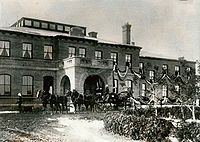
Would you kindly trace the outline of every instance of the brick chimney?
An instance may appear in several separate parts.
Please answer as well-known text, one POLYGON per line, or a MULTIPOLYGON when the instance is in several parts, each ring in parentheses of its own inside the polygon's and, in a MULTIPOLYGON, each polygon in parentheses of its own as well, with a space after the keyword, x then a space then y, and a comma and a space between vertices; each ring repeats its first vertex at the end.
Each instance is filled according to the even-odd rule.
POLYGON ((131 25, 127 22, 126 24, 122 26, 122 43, 125 44, 130 44, 131 42, 131 25))
POLYGON ((90 32, 88 33, 89 37, 97 38, 97 32, 90 32))

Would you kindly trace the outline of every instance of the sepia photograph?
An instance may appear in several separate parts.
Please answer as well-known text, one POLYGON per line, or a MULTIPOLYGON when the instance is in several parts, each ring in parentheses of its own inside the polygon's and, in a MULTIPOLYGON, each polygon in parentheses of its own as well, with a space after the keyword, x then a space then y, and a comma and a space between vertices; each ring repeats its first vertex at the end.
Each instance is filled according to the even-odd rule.
POLYGON ((0 142, 200 142, 200 0, 195 0, 68 0, 0 0, 0 142))

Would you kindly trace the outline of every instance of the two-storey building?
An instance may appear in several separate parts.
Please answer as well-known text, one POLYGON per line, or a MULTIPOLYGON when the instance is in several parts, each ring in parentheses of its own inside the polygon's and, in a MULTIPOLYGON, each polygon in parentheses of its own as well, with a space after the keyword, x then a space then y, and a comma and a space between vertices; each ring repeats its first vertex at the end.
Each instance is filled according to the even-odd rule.
POLYGON ((117 74, 113 72, 113 65, 118 64, 118 69, 122 70, 126 69, 127 63, 131 69, 137 72, 139 71, 139 53, 141 48, 130 43, 130 25, 126 24, 123 28, 123 44, 115 43, 110 43, 97 39, 97 32, 91 32, 87 34, 86 27, 79 26, 28 18, 22 18, 10 27, 0 28, 0 104, 7 103, 14 103, 18 93, 22 93, 24 100, 31 103, 35 97, 38 90, 45 90, 58 95, 64 95, 66 91, 76 89, 79 93, 84 93, 88 90, 92 93, 100 91, 104 91, 105 85, 109 86, 110 91, 114 89, 115 93, 119 91, 124 87, 124 83, 139 93, 139 87, 132 85, 132 74, 128 71, 125 79, 120 80, 117 74))

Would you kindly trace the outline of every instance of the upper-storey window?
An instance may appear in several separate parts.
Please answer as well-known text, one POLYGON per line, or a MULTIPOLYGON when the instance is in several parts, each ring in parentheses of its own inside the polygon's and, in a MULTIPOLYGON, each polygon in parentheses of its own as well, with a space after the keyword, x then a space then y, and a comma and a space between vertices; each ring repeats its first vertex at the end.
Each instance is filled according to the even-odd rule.
POLYGON ((8 41, 0 41, 0 56, 10 56, 10 42, 8 41))
POLYGON ((0 75, 0 95, 11 95, 11 82, 10 77, 11 79, 10 75, 9 75, 4 74, 0 75))
POLYGON ((163 73, 168 73, 168 65, 164 64, 163 63, 162 70, 163 68, 163 73))
POLYGON ((79 48, 79 57, 86 57, 86 49, 84 48, 79 48))
POLYGON ((25 20, 25 26, 31 26, 31 22, 32 24, 31 20, 25 20))
POLYGON ((150 70, 149 73, 149 79, 153 81, 154 81, 155 74, 154 71, 150 70))
POLYGON ((95 51, 95 59, 102 59, 102 51, 95 51))
POLYGON ((76 54, 76 48, 74 47, 69 47, 68 50, 69 48, 68 53, 68 57, 74 57, 76 54))
POLYGON ((118 56, 116 52, 111 52, 111 59, 113 60, 114 64, 117 63, 118 63, 118 56))
POLYGON ((33 93, 33 77, 31 76, 23 76, 22 92, 23 95, 32 95, 33 93))
POLYGON ((51 61, 52 57, 52 53, 53 54, 52 50, 52 46, 50 45, 44 45, 44 59, 50 59, 51 61))
POLYGON ((175 66, 175 75, 180 75, 180 66, 175 66))
POLYGON ((32 58, 32 44, 28 43, 23 43, 23 47, 22 56, 24 58, 32 58))
POLYGON ((130 58, 132 58, 131 54, 127 54, 125 55, 125 59, 126 65, 127 65, 131 66, 132 64, 131 65, 132 59, 130 58))
POLYGON ((42 22, 41 25, 42 28, 47 29, 48 27, 48 23, 42 22))
POLYGON ((40 27, 40 22, 36 21, 33 21, 33 26, 36 27, 40 27))
POLYGON ((57 30, 59 31, 63 31, 63 25, 57 25, 57 30))
POLYGON ((139 69, 140 73, 144 73, 144 64, 145 63, 141 62, 139 64, 139 69))

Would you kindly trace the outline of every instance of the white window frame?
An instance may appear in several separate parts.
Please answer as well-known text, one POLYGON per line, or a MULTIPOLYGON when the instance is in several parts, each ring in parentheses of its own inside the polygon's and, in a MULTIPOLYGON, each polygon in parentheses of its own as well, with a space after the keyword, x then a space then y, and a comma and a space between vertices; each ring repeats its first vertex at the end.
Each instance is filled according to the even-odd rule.
POLYGON ((153 82, 155 77, 155 72, 152 70, 150 70, 149 73, 149 80, 150 78, 153 82))
POLYGON ((130 54, 125 54, 125 62, 130 64, 128 65, 131 66, 132 66, 132 55, 130 54))
POLYGON ((53 46, 51 45, 44 45, 44 59, 51 60, 53 59, 53 46), (47 57, 48 54, 48 59, 47 57))
POLYGON ((144 83, 142 83, 142 86, 141 91, 142 89, 141 94, 143 96, 145 96, 146 90, 146 84, 144 83))
POLYGON ((10 41, 0 40, 0 56, 9 57, 10 55, 10 41), (3 52, 5 52, 7 53, 3 55, 3 52))
POLYGON ((102 59, 102 56, 103 52, 98 50, 96 50, 95 53, 95 59, 102 59))
POLYGON ((168 93, 168 86, 167 85, 163 85, 162 88, 162 95, 163 97, 167 97, 168 93))
POLYGON ((76 56, 76 47, 69 47, 68 50, 68 57, 72 57, 76 56))
POLYGON ((31 76, 23 76, 22 79, 22 95, 33 95, 33 77, 31 76))
POLYGON ((80 49, 79 47, 79 57, 86 57, 86 49, 81 47, 80 49))
POLYGON ((110 56, 111 54, 111 58, 115 64, 116 63, 118 62, 118 53, 116 52, 111 52, 110 56))
POLYGON ((23 43, 22 48, 23 48, 22 51, 22 57, 25 58, 32 58, 32 44, 30 43, 23 43))

